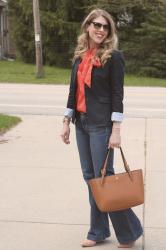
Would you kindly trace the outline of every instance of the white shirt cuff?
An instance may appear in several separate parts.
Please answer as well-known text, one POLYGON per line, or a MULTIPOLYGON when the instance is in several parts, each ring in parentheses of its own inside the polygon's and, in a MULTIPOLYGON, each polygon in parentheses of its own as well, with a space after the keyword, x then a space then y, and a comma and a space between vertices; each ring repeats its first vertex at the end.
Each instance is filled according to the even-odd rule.
POLYGON ((115 112, 113 112, 111 118, 112 121, 122 122, 123 120, 123 113, 115 112))
POLYGON ((64 114, 64 116, 67 116, 71 118, 73 114, 73 109, 67 108, 66 108, 64 114))

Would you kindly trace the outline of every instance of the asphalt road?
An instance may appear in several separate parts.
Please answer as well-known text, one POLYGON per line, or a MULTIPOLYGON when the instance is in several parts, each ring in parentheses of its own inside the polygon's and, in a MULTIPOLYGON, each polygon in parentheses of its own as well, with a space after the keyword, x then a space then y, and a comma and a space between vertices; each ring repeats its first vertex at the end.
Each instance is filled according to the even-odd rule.
MULTIPOLYGON (((54 115, 59 116, 63 115, 65 105, 68 93, 68 86, 64 85, 47 85, 25 84, 6 84, 0 83, 0 113, 13 114, 21 114, 44 115, 54 115)), ((125 108, 124 113, 126 117, 158 118, 166 118, 166 88, 150 87, 125 87, 125 91, 124 106, 125 108)))

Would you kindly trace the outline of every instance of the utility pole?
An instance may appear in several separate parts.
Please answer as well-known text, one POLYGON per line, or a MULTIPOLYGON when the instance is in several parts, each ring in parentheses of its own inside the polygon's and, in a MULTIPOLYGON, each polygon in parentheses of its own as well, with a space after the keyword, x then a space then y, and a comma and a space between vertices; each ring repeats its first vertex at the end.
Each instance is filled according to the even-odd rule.
POLYGON ((37 78, 41 78, 44 77, 43 61, 42 56, 42 45, 41 36, 40 19, 39 4, 39 0, 33 0, 33 8, 34 24, 35 38, 36 56, 36 76, 37 78))

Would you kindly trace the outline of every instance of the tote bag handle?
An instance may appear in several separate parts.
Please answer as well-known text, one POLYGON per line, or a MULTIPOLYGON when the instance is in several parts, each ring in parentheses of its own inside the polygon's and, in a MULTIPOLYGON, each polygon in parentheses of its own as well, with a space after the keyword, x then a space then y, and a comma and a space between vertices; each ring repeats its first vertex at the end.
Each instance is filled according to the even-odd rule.
MULTIPOLYGON (((131 180, 132 180, 132 175, 128 164, 125 158, 122 148, 120 146, 119 150, 120 148, 121 156, 122 158, 125 171, 127 172, 131 180)), ((108 160, 110 153, 111 149, 109 147, 108 152, 108 154, 107 152, 106 158, 104 162, 103 166, 101 170, 102 180, 102 184, 104 179, 104 178, 106 174, 106 171, 108 160)))

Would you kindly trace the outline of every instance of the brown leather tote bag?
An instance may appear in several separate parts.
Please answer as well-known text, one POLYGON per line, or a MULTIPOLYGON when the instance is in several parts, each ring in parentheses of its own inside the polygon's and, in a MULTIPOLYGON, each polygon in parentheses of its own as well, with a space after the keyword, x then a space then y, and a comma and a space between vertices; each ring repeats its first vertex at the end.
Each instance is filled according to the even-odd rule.
POLYGON ((109 212, 122 210, 139 205, 144 203, 144 189, 142 169, 135 170, 131 171, 127 163, 125 158, 121 146, 120 150, 124 166, 126 172, 113 175, 109 176, 105 176, 108 159, 110 151, 109 150, 107 155, 102 169, 101 170, 101 177, 93 179, 91 179, 88 181, 94 198, 98 207, 100 211, 105 212, 109 212))

